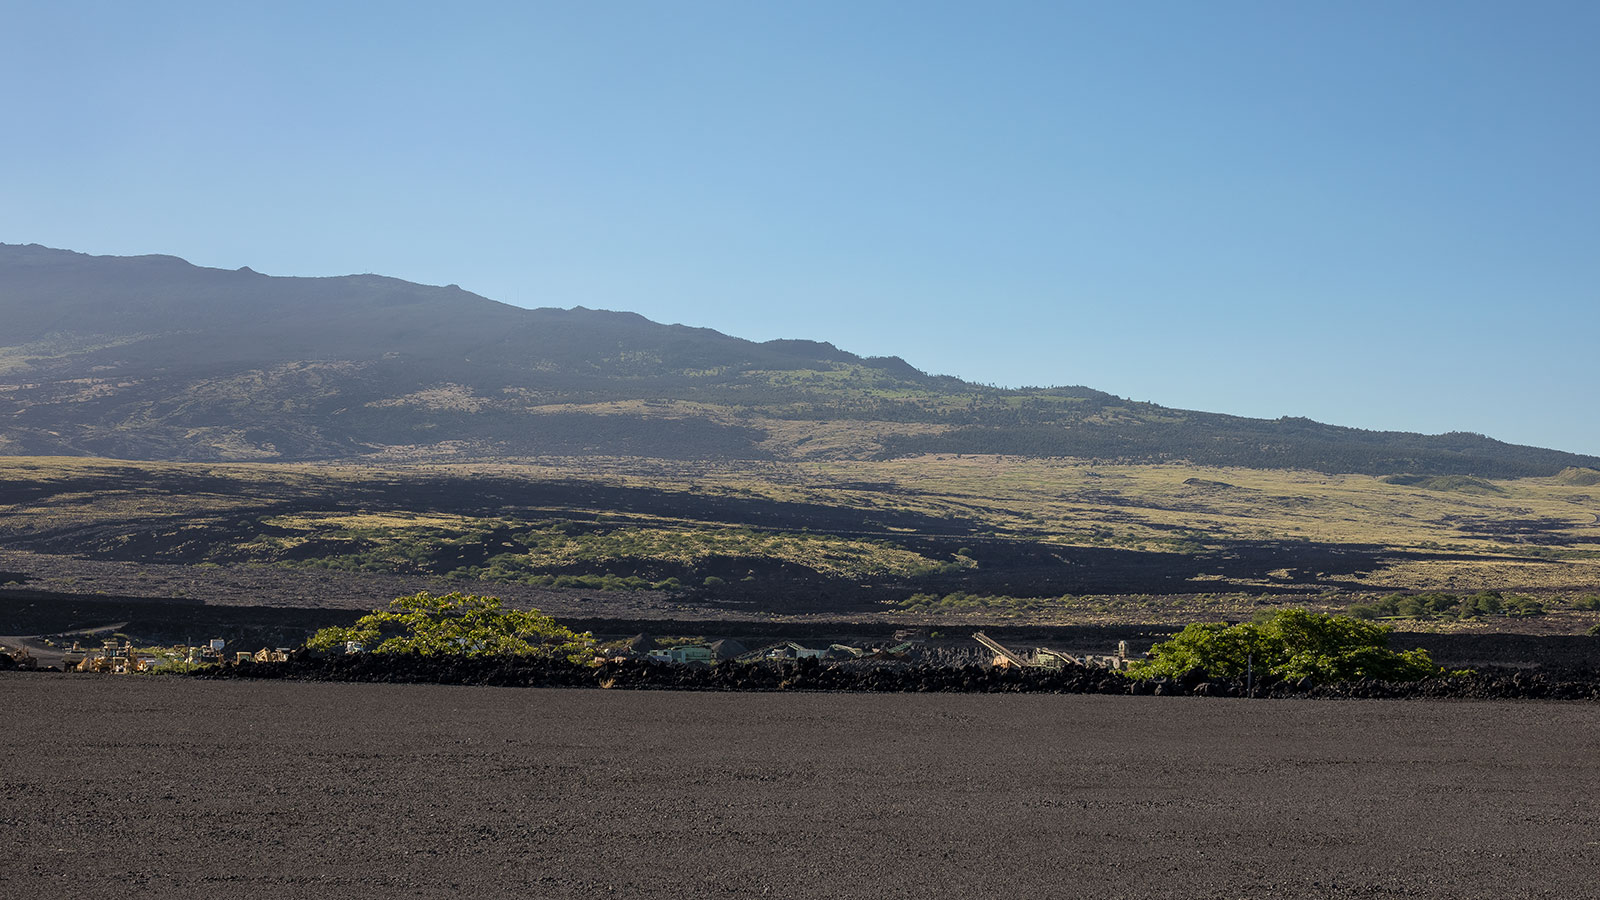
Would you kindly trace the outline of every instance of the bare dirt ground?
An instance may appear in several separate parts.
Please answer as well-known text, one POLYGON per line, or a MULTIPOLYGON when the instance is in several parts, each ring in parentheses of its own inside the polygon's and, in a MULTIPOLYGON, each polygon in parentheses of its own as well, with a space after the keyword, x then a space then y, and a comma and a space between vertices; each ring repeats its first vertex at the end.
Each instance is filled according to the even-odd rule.
POLYGON ((1247 701, 1073 696, 761 695, 193 681, 9 673, 0 677, 0 896, 681 897, 1565 897, 1591 896, 1600 849, 1600 721, 1589 704, 1247 701))

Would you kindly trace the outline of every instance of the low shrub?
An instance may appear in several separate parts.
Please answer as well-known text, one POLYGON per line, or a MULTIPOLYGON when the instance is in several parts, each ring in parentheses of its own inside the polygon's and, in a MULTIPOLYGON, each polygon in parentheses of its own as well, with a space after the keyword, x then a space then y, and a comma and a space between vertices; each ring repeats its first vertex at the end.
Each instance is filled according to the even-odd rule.
POLYGON ((1230 625, 1224 623, 1192 624, 1170 640, 1153 646, 1147 659, 1134 663, 1129 672, 1136 678, 1179 677, 1197 671, 1213 677, 1240 678, 1249 670, 1262 677, 1294 680, 1307 679, 1319 683, 1372 679, 1410 681, 1441 674, 1442 670, 1423 649, 1395 653, 1387 647, 1391 628, 1354 618, 1289 608, 1259 622, 1230 625))

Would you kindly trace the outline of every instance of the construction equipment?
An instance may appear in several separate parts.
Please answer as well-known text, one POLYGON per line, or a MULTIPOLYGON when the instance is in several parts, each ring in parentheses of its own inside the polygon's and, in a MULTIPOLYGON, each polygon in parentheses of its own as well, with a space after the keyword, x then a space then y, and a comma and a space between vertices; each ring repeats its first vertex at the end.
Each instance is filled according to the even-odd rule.
POLYGON ((21 644, 15 645, 0 645, 0 652, 10 657, 17 668, 30 669, 37 667, 37 661, 29 649, 21 644))
POLYGON ((82 659, 72 670, 79 672, 111 673, 113 669, 113 662, 111 657, 102 653, 91 652, 82 659))
POLYGON ((1120 643, 1118 654, 1114 656, 1087 654, 1082 655, 1050 648, 1038 647, 1027 653, 1017 653, 980 631, 972 636, 980 644, 996 654, 993 665, 1000 667, 1059 669, 1070 666, 1085 666, 1118 670, 1126 668, 1128 663, 1126 642, 1120 643))
POLYGON ((791 660, 810 657, 820 657, 823 651, 812 650, 792 641, 779 641, 736 656, 735 660, 741 662, 755 662, 775 660, 791 660))
POLYGON ((1037 664, 1028 658, 1016 653, 999 642, 980 631, 973 634, 973 638, 984 647, 996 654, 994 665, 1001 667, 1033 667, 1037 664))

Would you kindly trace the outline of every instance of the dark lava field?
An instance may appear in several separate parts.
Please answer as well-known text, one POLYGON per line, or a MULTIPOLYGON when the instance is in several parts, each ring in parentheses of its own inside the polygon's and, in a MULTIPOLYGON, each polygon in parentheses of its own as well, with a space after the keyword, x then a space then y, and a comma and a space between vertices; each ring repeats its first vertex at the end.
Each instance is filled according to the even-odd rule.
POLYGON ((0 682, 0 896, 557 897, 1126 897, 1130 898, 1591 897, 1600 856, 1600 719, 1591 704, 1403 701, 1276 701, 1047 695, 749 694, 142 679, 5 672, 0 682))

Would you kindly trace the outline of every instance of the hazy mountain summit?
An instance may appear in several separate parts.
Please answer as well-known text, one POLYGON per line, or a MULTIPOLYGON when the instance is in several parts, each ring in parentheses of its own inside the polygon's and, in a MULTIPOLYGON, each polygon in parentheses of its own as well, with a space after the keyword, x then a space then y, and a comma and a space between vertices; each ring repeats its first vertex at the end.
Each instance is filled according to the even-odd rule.
POLYGON ((139 459, 334 459, 364 457, 646 456, 669 459, 857 457, 943 452, 1161 460, 1386 474, 1553 475, 1569 467, 1600 468, 1598 458, 1511 445, 1468 433, 1432 436, 1338 428, 1301 419, 1261 420, 1167 409, 1083 388, 1002 390, 923 373, 897 358, 863 358, 817 341, 750 342, 706 329, 656 323, 628 312, 517 308, 450 286, 424 286, 378 275, 302 278, 198 267, 172 256, 108 257, 27 245, 0 245, 0 453, 94 455, 139 459))
MULTIPOLYGON (((363 361, 398 354, 412 360, 448 360, 473 366, 591 362, 604 364, 607 352, 633 350, 682 355, 686 361, 711 348, 765 363, 797 358, 856 359, 825 344, 787 340, 760 345, 701 329, 659 325, 635 314, 576 309, 523 309, 483 298, 454 286, 432 287, 375 275, 311 278, 264 276, 244 267, 233 271, 198 267, 171 256, 99 257, 39 247, 0 245, 0 309, 7 317, 5 344, 17 345, 102 337, 119 349, 87 350, 97 363, 124 365, 143 358, 162 368, 314 361, 363 361)), ((59 356, 61 362, 81 362, 81 352, 59 356)))

